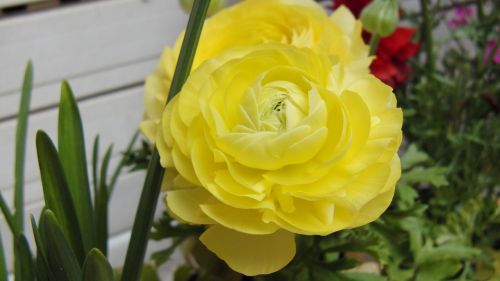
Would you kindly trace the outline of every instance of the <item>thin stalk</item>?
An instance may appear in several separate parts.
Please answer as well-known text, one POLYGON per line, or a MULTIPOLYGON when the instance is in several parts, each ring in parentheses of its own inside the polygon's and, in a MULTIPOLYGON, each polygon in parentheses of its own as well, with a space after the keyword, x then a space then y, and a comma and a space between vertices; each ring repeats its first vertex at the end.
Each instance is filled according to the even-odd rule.
POLYGON ((435 70, 435 59, 433 45, 432 26, 430 10, 429 5, 429 0, 420 0, 422 15, 423 13, 422 29, 424 33, 424 44, 426 52, 427 57, 426 58, 426 64, 427 72, 428 76, 432 76, 435 70))
POLYGON ((369 55, 371 56, 375 55, 381 38, 380 39, 380 35, 376 34, 372 34, 372 36, 370 40, 369 49, 369 55))
POLYGON ((130 153, 131 152, 136 141, 139 135, 139 131, 136 131, 133 136, 128 145, 118 165, 115 169, 111 178, 110 182, 108 186, 108 196, 111 197, 111 193, 112 194, 117 181, 118 177, 121 173, 122 169, 124 168, 130 153))
POLYGON ((480 22, 484 19, 485 15, 484 10, 484 5, 483 0, 477 0, 476 3, 478 19, 480 22))
MULTIPOLYGON (((161 184, 164 171, 160 164, 158 151, 155 147, 149 164, 134 223, 122 274, 121 281, 137 281, 139 278, 150 232, 154 218, 154 214, 161 188, 161 184)), ((211 0, 195 0, 191 12, 176 68, 168 97, 167 102, 171 100, 181 89, 189 74, 210 1, 211 0)))

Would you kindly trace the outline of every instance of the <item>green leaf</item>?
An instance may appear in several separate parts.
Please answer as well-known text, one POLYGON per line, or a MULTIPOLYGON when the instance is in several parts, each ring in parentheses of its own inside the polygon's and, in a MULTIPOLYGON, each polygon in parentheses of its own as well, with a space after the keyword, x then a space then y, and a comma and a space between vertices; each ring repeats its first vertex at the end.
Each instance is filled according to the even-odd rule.
POLYGON ((29 108, 31 97, 33 78, 33 67, 31 61, 26 66, 22 88, 20 105, 19 106, 18 119, 16 131, 15 164, 14 169, 15 167, 14 202, 14 207, 15 211, 14 216, 15 223, 19 233, 23 231, 24 227, 24 173, 26 149, 26 138, 29 112, 29 108))
POLYGON ((34 281, 35 277, 33 259, 29 245, 25 236, 22 234, 15 239, 15 257, 16 255, 15 264, 15 274, 16 280, 30 281, 34 281))
POLYGON ((20 231, 15 223, 14 218, 11 211, 6 202, 2 194, 0 192, 0 208, 9 227, 13 236, 17 236, 17 235, 20 231))
MULTIPOLYGON (((154 215, 160 192, 164 170, 160 164, 158 152, 156 148, 153 153, 149 164, 133 226, 129 245, 126 256, 123 273, 121 279, 123 281, 136 281, 139 276, 144 258, 148 240, 148 236, 153 222, 154 215)), ((189 75, 199 39, 206 15, 210 0, 195 0, 189 19, 173 78, 167 100, 168 103, 180 90, 189 75)))
POLYGON ((133 151, 133 148, 136 141, 139 135, 139 131, 136 131, 128 144, 126 149, 124 153, 123 151, 122 157, 114 172, 108 185, 108 196, 110 197, 113 192, 115 186, 118 178, 122 170, 126 165, 129 160, 130 156, 133 151))
POLYGON ((83 274, 82 281, 114 281, 114 276, 113 271, 109 263, 106 258, 98 249, 95 248, 90 251, 85 260, 83 267, 83 274))
POLYGON ((94 194, 97 194, 98 184, 98 168, 99 148, 99 135, 96 135, 94 139, 92 157, 92 178, 93 182, 94 194))
POLYGON ((155 252, 151 255, 151 258, 154 262, 157 267, 161 266, 163 264, 168 261, 170 257, 174 252, 177 247, 184 239, 180 238, 173 240, 171 245, 165 249, 155 252))
POLYGON ((1 232, 0 235, 0 280, 7 280, 8 272, 6 264, 5 255, 2 238, 1 237, 1 232))
POLYGON ((85 258, 80 229, 78 223, 75 209, 71 197, 61 163, 58 156, 54 145, 46 133, 42 131, 38 131, 36 137, 36 144, 44 197, 47 208, 53 211, 55 215, 61 223, 61 228, 66 237, 70 240, 73 250, 81 263, 85 258))
POLYGON ((175 270, 174 277, 174 281, 189 281, 193 273, 193 269, 189 266, 185 265, 182 265, 175 270))
POLYGON ((95 194, 95 212, 96 234, 98 248, 105 254, 107 254, 108 226, 108 207, 109 197, 107 185, 106 181, 108 168, 110 159, 112 154, 112 145, 107 150, 105 154, 101 168, 98 187, 95 194))
POLYGON ((426 168, 420 167, 416 167, 402 175, 401 179, 409 183, 429 183, 436 187, 439 187, 449 185, 445 175, 447 170, 447 167, 441 167, 437 166, 437 167, 426 168))
POLYGON ((93 218, 93 212, 90 194, 84 138, 82 123, 78 107, 71 89, 67 82, 63 81, 61 87, 61 94, 59 108, 58 131, 58 144, 59 154, 68 183, 71 199, 75 207, 78 222, 82 235, 82 239, 85 252, 88 252, 91 248, 95 247, 95 232, 93 218))
POLYGON ((405 207, 409 207, 413 205, 418 197, 418 194, 413 187, 409 185, 404 183, 400 183, 396 189, 397 195, 400 201, 397 203, 402 203, 405 207))
POLYGON ((401 158, 402 169, 405 170, 414 166, 418 164, 424 163, 430 159, 428 155, 425 153, 419 150, 415 144, 411 144, 401 158))
POLYGON ((354 273, 341 273, 340 272, 339 277, 343 278, 338 280, 347 281, 388 281, 388 278, 383 276, 366 273, 356 273, 352 272, 354 273))
MULTIPOLYGON (((45 251, 45 245, 42 240, 34 217, 32 214, 30 218, 31 220, 32 230, 35 241, 37 248, 36 266, 37 274, 37 280, 51 280, 56 279, 50 273, 45 251), (49 278, 49 274, 51 277, 53 278, 49 278)), ((43 213, 45 211, 42 211, 42 215, 43 213)))
POLYGON ((480 253, 480 250, 464 245, 459 244, 455 244, 449 243, 437 247, 433 247, 427 244, 418 254, 415 261, 417 265, 421 265, 427 263, 432 263, 439 262, 445 260, 454 260, 467 259, 471 258, 480 253))
POLYGON ((141 273, 140 281, 160 281, 160 279, 157 273, 155 268, 149 264, 145 264, 141 273))
POLYGON ((442 261, 438 261, 431 263, 426 263, 420 266, 418 270, 416 281, 441 280, 449 280, 448 278, 452 277, 461 270, 463 266, 462 262, 455 260, 444 260, 442 261))
POLYGON ((41 241, 45 247, 44 251, 47 255, 46 257, 50 272, 54 275, 56 281, 81 281, 82 272, 77 258, 62 230, 61 226, 53 212, 49 210, 44 210, 41 216, 39 229, 41 241))

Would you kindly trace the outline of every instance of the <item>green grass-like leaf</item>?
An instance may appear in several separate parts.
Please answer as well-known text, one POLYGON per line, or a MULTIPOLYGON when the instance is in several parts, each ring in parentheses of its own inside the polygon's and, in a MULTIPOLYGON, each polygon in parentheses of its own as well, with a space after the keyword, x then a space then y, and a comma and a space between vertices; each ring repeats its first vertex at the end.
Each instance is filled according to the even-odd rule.
POLYGON ((107 254, 108 226, 108 207, 109 197, 107 183, 106 179, 107 179, 108 168, 113 148, 111 145, 107 150, 103 159, 101 167, 98 186, 96 190, 94 204, 95 202, 95 217, 97 240, 98 249, 105 255, 107 254))
POLYGON ((65 172, 72 201, 76 211, 77 219, 82 235, 82 239, 85 252, 89 251, 96 245, 95 240, 95 234, 94 221, 87 167, 83 129, 79 110, 72 91, 68 83, 63 81, 61 87, 61 95, 59 107, 58 136, 58 142, 59 156, 65 172))
MULTIPOLYGON (((155 149, 152 155, 144 183, 138 208, 136 213, 129 246, 127 252, 121 281, 136 281, 139 277, 143 262, 149 234, 153 223, 154 214, 159 197, 164 170, 160 164, 158 151, 155 149)), ((210 1, 211 0, 195 0, 190 16, 186 30, 179 57, 174 74, 167 102, 171 100, 180 90, 189 75, 199 39, 210 1)))
POLYGON ((15 212, 14 217, 15 223, 19 233, 23 231, 24 227, 24 173, 26 149, 26 139, 28 120, 30 102, 31 98, 33 78, 33 67, 31 61, 26 66, 22 88, 20 105, 19 106, 18 119, 16 131, 15 162, 15 166, 14 203, 15 212))
POLYGON ((1 232, 0 234, 0 280, 7 280, 8 272, 6 264, 4 248, 3 247, 3 242, 1 236, 1 232))
POLYGON ((113 271, 109 263, 104 255, 97 249, 92 249, 87 256, 84 263, 83 268, 83 272, 82 281, 114 281, 114 276, 113 271))
POLYGON ((14 247, 15 257, 16 255, 15 264, 15 274, 16 280, 30 281, 34 281, 36 277, 35 276, 34 265, 32 256, 30 248, 28 242, 26 238, 22 233, 15 238, 14 247))
POLYGON ((81 281, 82 272, 79 261, 65 235, 62 228, 53 212, 49 210, 44 210, 41 217, 39 231, 41 240, 42 240, 45 247, 46 256, 50 272, 54 275, 56 281, 81 281))
POLYGON ((45 202, 47 208, 53 211, 61 224, 61 228, 64 233, 69 239, 73 249, 80 262, 84 262, 85 254, 76 213, 61 163, 54 145, 46 133, 42 131, 38 131, 36 137, 36 144, 40 171, 45 202))

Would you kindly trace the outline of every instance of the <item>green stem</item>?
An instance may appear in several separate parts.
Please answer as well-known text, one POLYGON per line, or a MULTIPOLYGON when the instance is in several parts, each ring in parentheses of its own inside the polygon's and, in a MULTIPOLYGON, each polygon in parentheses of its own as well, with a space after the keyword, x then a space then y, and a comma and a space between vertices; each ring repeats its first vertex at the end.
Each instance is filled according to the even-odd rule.
POLYGON ((483 20, 485 15, 484 12, 484 5, 483 0, 477 0, 476 3, 477 13, 479 22, 483 22, 481 21, 483 20))
POLYGON ((379 44, 381 37, 380 39, 380 35, 376 34, 372 34, 372 36, 370 40, 369 48, 369 55, 371 56, 376 54, 377 48, 379 44))
MULTIPOLYGON (((155 148, 150 161, 136 215, 129 244, 122 274, 121 281, 137 281, 139 278, 150 232, 154 218, 154 214, 160 192, 162 179, 164 171, 160 164, 160 159, 157 148, 155 148)), ((167 102, 171 100, 181 89, 190 72, 195 53, 210 1, 211 0, 195 0, 191 12, 182 46, 168 97, 167 102)))
POLYGON ((112 194, 117 181, 118 177, 121 173, 122 169, 124 168, 126 163, 137 139, 140 131, 136 131, 133 136, 128 145, 118 165, 115 169, 111 178, 110 182, 108 186, 108 194, 110 198, 112 194))
POLYGON ((431 16, 429 6, 429 0, 420 0, 422 13, 423 13, 422 30, 424 38, 424 44, 427 56, 426 61, 426 65, 428 76, 432 76, 435 70, 435 59, 433 45, 432 27, 431 16))

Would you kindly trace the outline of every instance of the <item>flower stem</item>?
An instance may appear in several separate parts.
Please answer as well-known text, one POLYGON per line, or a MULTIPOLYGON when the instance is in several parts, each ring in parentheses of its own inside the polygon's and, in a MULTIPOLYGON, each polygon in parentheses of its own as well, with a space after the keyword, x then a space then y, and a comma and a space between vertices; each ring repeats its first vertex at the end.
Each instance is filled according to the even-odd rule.
POLYGON ((426 66, 429 76, 432 76, 435 70, 435 61, 433 45, 432 26, 430 11, 429 6, 429 0, 420 0, 422 13, 423 15, 422 28, 425 46, 426 54, 427 55, 426 62, 426 66))
POLYGON ((371 56, 376 54, 377 48, 380 41, 380 35, 376 34, 372 34, 369 45, 370 49, 369 50, 369 55, 371 56))
MULTIPOLYGON (((136 215, 129 244, 122 274, 121 281, 135 281, 139 280, 150 231, 153 222, 155 210, 160 192, 162 179, 164 171, 160 164, 160 159, 157 148, 155 148, 149 164, 136 215)), ((208 8, 210 0, 195 0, 189 19, 185 35, 167 101, 171 100, 180 90, 185 81, 189 75, 201 32, 208 8)))

